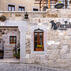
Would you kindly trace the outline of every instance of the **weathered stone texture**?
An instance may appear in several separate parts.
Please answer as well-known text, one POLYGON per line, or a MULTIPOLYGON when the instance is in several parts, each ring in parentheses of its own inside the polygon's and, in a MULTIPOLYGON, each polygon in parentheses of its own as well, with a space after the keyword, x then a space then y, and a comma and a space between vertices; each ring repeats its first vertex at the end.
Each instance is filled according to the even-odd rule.
MULTIPOLYGON (((33 63, 40 64, 44 64, 48 66, 55 67, 62 67, 60 66, 64 67, 69 66, 71 63, 70 64, 71 58, 71 35, 70 31, 71 33, 71 28, 67 28, 66 30, 58 30, 60 29, 55 30, 51 29, 51 26, 50 21, 53 20, 56 22, 54 23, 59 22, 62 24, 66 24, 64 23, 67 19, 68 22, 71 22, 71 20, 69 17, 68 19, 68 14, 70 14, 70 10, 71 11, 70 9, 68 13, 68 9, 67 11, 66 9, 63 15, 62 14, 63 11, 64 10, 55 10, 57 11, 53 13, 52 13, 53 11, 50 13, 55 14, 55 13, 59 16, 57 18, 53 18, 53 17, 48 18, 49 16, 47 18, 47 15, 44 19, 43 16, 44 13, 45 15, 49 12, 41 13, 41 11, 39 15, 39 12, 37 13, 28 12, 29 16, 30 16, 29 20, 22 19, 24 18, 24 17, 23 13, 24 14, 22 11, 21 15, 23 15, 21 19, 21 16, 16 15, 19 14, 18 12, 13 15, 11 13, 11 15, 5 23, 4 21, 4 26, 8 26, 9 24, 9 27, 11 23, 11 25, 15 25, 16 26, 17 25, 21 27, 22 26, 22 29, 20 28, 21 35, 20 33, 21 38, 20 41, 21 45, 20 49, 21 47, 21 57, 24 61, 24 63, 33 63), (43 30, 44 32, 44 51, 40 52, 36 51, 34 51, 34 36, 33 34, 35 29, 39 29, 38 28, 43 30), (60 11, 61 11, 62 11, 61 13, 60 11), (19 21, 20 18, 20 22, 19 21), (22 24, 20 25, 18 24, 22 24)), ((8 50, 6 49, 10 50, 8 45, 9 45, 8 38, 7 40, 8 36, 8 35, 15 33, 14 34, 17 35, 19 34, 13 32, 18 32, 14 30, 12 31, 11 29, 9 32, 7 31, 4 32, 7 34, 3 35, 3 36, 6 41, 5 42, 6 44, 4 45, 8 48, 5 49, 8 50)), ((10 47, 14 47, 14 45, 11 46, 10 44, 10 47)), ((1 21, 0 24, 3 24, 1 21)), ((6 55, 8 55, 7 53, 6 55)), ((19 39, 18 40, 19 42, 19 39)))
MULTIPOLYGON (((71 43, 70 45, 71 41, 71 34, 70 33, 71 29, 63 30, 54 30, 50 28, 49 29, 44 29, 41 27, 41 29, 46 30, 46 33, 48 33, 43 35, 47 35, 43 37, 46 38, 45 41, 44 45, 46 42, 46 46, 43 48, 47 49, 43 51, 45 52, 36 52, 33 50, 31 50, 32 48, 30 43, 32 43, 32 39, 30 38, 30 34, 31 36, 33 32, 34 32, 32 28, 30 31, 33 31, 29 33, 29 29, 27 34, 26 32, 26 39, 27 37, 26 41, 27 45, 26 43, 26 57, 28 54, 28 58, 24 59, 27 61, 24 63, 32 63, 41 64, 45 64, 46 66, 57 67, 62 67, 60 66, 64 67, 68 66, 68 63, 70 65, 69 61, 71 61, 71 43)), ((34 26, 38 26, 40 29, 40 26, 44 25, 45 27, 46 25, 46 28, 50 27, 52 25, 47 25, 43 24, 39 26, 37 23, 37 25, 31 25, 31 27, 34 26)))

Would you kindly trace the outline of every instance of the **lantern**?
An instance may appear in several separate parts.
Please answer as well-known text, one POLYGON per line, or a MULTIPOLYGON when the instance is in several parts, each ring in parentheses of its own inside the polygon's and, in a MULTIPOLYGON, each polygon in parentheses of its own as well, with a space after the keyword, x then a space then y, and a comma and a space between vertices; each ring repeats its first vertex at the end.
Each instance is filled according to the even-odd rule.
POLYGON ((28 19, 28 13, 26 11, 25 18, 26 19, 28 19))

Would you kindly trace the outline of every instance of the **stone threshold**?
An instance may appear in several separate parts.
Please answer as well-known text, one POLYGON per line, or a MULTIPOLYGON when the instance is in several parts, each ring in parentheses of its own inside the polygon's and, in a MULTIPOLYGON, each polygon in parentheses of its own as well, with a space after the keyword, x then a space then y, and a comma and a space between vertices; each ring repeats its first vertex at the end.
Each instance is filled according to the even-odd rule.
POLYGON ((7 63, 19 63, 20 61, 20 59, 13 58, 9 59, 5 58, 7 59, 0 59, 0 63, 4 63, 2 62, 7 63))

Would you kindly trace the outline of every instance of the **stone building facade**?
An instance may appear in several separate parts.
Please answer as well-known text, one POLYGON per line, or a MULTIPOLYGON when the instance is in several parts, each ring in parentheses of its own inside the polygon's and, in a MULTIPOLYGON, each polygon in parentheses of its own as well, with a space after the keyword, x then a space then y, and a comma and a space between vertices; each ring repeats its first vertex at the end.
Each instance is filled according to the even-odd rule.
MULTIPOLYGON (((0 21, 0 29, 6 30, 6 33, 4 34, 2 39, 6 42, 4 42, 4 47, 5 49, 9 47, 9 48, 14 48, 15 45, 14 44, 10 44, 9 42, 9 38, 8 36, 10 35, 17 36, 17 43, 20 43, 20 47, 19 45, 20 51, 20 62, 29 63, 33 63, 45 65, 51 67, 67 67, 69 66, 70 68, 71 62, 70 64, 71 60, 71 32, 70 34, 71 28, 71 10, 66 9, 65 12, 64 10, 60 9, 62 10, 56 10, 58 9, 55 10, 51 9, 53 10, 49 10, 46 12, 27 12, 28 16, 28 19, 24 19, 25 15, 25 12, 20 12, 22 13, 18 12, 0 12, 0 16, 3 15, 7 18, 6 19, 4 22, 0 21), (54 24, 53 26, 51 25, 54 24), (63 14, 63 10, 64 12, 63 14)), ((14 52, 8 52, 7 50, 8 53, 5 52, 4 54, 4 58, 10 58, 10 56, 13 58, 13 56, 12 57, 11 54, 13 55, 13 53, 14 52), (5 57, 7 53, 8 57, 5 57)), ((10 50, 13 51, 12 49, 10 50)))
POLYGON ((14 48, 15 50, 16 46, 17 48, 20 43, 19 38, 20 40, 19 36, 20 38, 20 34, 18 28, 19 27, 13 27, 11 26, 7 27, 9 26, 5 26, 1 27, 0 25, 0 56, 1 60, 3 57, 4 59, 7 58, 14 58, 14 48), (18 42, 13 42, 14 40, 14 39, 18 42))
POLYGON ((15 11, 21 11, 21 8, 22 8, 22 11, 33 11, 33 8, 37 8, 38 9, 38 5, 34 5, 34 3, 35 1, 33 0, 30 1, 29 0, 0 0, 0 11, 11 11, 9 10, 9 5, 10 7, 14 7, 12 8, 13 10, 12 11, 16 10, 15 11), (14 9, 13 8, 14 8, 14 9), (24 9, 24 10, 23 10, 24 9))
POLYGON ((63 5, 65 6, 62 9, 65 9, 66 8, 67 9, 67 8, 70 9, 71 8, 71 1, 70 0, 47 0, 46 3, 44 2, 44 7, 42 1, 40 5, 40 0, 31 0, 29 1, 29 0, 0 0, 0 11, 40 11, 40 7, 41 7, 41 11, 43 11, 44 10, 45 11, 45 9, 50 9, 50 8, 53 8, 54 9, 55 7, 54 7, 58 2, 62 2, 63 5), (49 5, 51 6, 49 7, 49 5), (49 3, 51 3, 49 4, 49 3), (50 2, 49 2, 50 1, 50 2), (42 6, 43 6, 43 7, 42 6), (66 6, 66 7, 65 7, 66 6), (49 8, 48 8, 49 7, 49 8))

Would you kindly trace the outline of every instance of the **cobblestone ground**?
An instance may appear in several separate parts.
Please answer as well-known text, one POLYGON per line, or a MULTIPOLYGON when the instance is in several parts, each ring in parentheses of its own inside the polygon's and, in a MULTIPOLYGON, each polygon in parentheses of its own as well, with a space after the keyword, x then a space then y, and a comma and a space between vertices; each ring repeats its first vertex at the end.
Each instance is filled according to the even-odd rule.
POLYGON ((23 64, 19 63, 21 64, 17 63, 0 63, 0 71, 71 71, 71 70, 63 70, 54 68, 50 68, 41 66, 34 64, 23 64))

